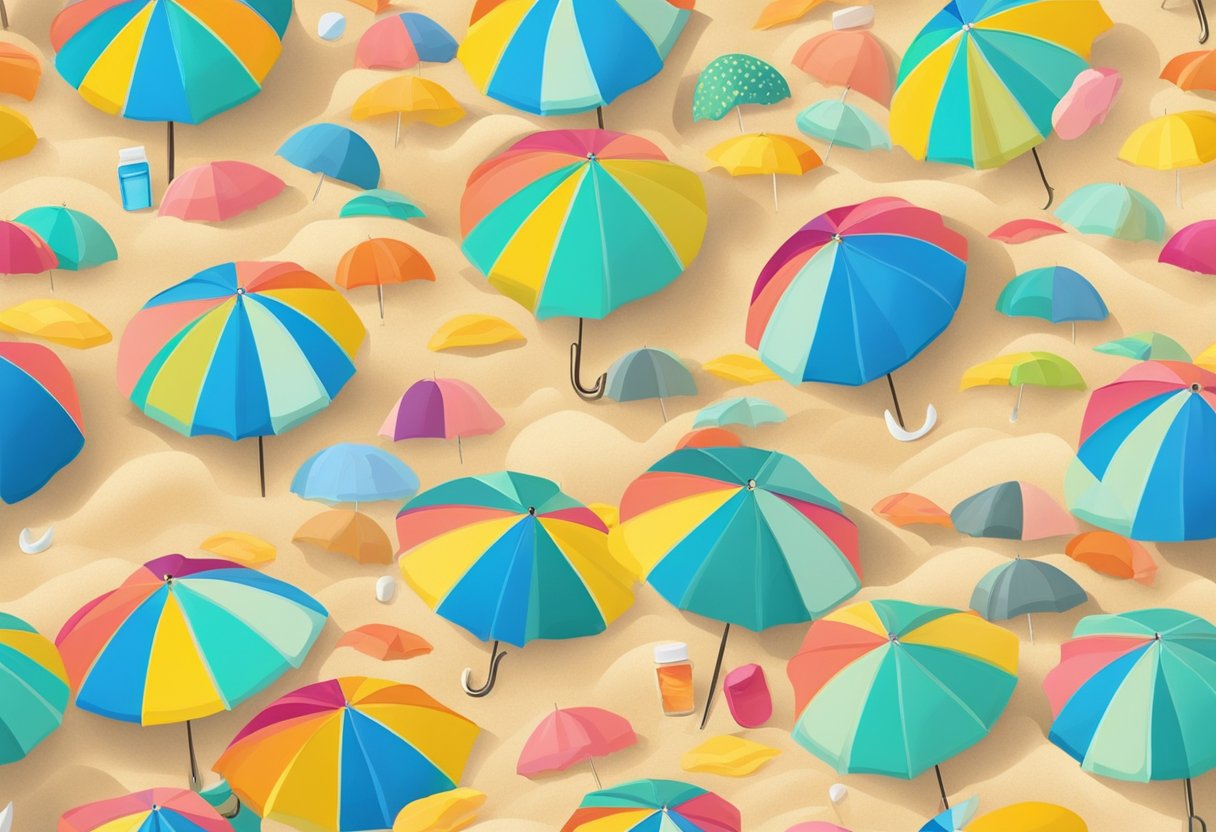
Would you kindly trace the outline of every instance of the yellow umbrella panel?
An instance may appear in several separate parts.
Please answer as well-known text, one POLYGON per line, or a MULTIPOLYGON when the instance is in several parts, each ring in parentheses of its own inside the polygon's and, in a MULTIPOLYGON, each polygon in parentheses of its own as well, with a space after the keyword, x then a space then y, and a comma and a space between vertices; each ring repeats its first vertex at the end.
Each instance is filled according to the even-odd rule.
POLYGON ((981 386, 1018 386, 1017 400, 1010 416, 1010 422, 1017 422, 1022 395, 1025 385, 1082 390, 1086 389, 1086 384, 1076 367, 1059 355, 1042 351, 1033 351, 1003 355, 971 367, 963 374, 960 389, 965 390, 981 386))
POLYGON ((433 81, 413 75, 402 75, 372 86, 358 98, 352 108, 351 117, 355 122, 382 115, 396 115, 397 119, 394 147, 398 145, 402 122, 418 121, 440 127, 447 126, 463 118, 465 111, 449 92, 441 85, 433 81))
POLYGON ((750 175, 768 175, 772 176, 774 207, 776 211, 778 207, 776 174, 801 175, 822 165, 823 161, 814 149, 797 138, 778 134, 757 133, 733 137, 715 146, 706 153, 716 167, 721 167, 733 176, 750 175))
POLYGON ((1176 203, 1181 209, 1180 168, 1204 165, 1216 158, 1216 113, 1193 110, 1163 116, 1142 124, 1126 140, 1119 153, 1119 158, 1134 165, 1160 170, 1174 170, 1176 183, 1176 203))
POLYGON ((37 141, 37 137, 29 120, 19 112, 9 107, 0 105, 0 161, 19 157, 28 153, 33 149, 37 141))

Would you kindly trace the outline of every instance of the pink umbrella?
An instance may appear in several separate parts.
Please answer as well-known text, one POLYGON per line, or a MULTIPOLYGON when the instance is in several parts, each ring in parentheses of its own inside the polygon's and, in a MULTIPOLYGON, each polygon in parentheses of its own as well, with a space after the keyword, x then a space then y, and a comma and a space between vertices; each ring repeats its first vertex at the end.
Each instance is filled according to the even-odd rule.
POLYGON ((1121 87, 1122 77, 1118 71, 1110 68, 1091 68, 1078 73, 1071 87, 1060 100, 1053 111, 1052 121, 1056 134, 1065 141, 1078 138, 1094 126, 1103 122, 1108 114, 1121 87))
POLYGON ((143 830, 148 829, 187 829, 205 832, 232 832, 232 826, 204 799, 193 791, 176 788, 156 788, 83 805, 63 813, 58 823, 57 832, 89 832, 113 829, 143 830))
POLYGON ((167 189, 159 209, 159 216, 172 216, 189 221, 215 222, 225 220, 255 208, 277 195, 284 189, 284 181, 255 165, 237 161, 217 161, 198 166, 178 175, 167 189))
POLYGON ((58 264, 58 258, 45 241, 33 230, 19 223, 7 221, 0 221, 0 274, 37 274, 50 271, 51 287, 53 291, 53 270, 58 264))
POLYGON ((593 707, 559 709, 555 707, 553 713, 547 715, 528 738, 517 762, 517 774, 528 776, 553 771, 563 771, 574 765, 585 761, 589 763, 598 788, 601 782, 593 758, 610 754, 636 744, 637 738, 629 722, 624 718, 610 711, 593 707))
POLYGON ((1209 275, 1216 275, 1216 220, 1202 220, 1183 227, 1166 242, 1159 255, 1159 262, 1174 265, 1191 271, 1209 275))
POLYGON ((413 12, 406 12, 382 18, 373 23, 361 37, 357 46, 355 64, 356 68, 407 69, 417 66, 422 62, 447 63, 457 56, 457 44, 454 38, 436 22, 424 15, 413 12))
POLYGON ((1058 225, 1047 221, 1031 218, 1020 218, 1008 222, 995 229, 988 235, 991 239, 1009 244, 1020 244, 1047 236, 1066 233, 1064 229, 1058 225))
POLYGON ((829 30, 806 41, 797 51, 792 63, 824 84, 846 87, 846 91, 853 89, 885 106, 889 106, 892 92, 891 71, 884 47, 872 34, 863 30, 829 30))
POLYGON ((474 387, 460 379, 422 379, 410 386, 388 415, 378 434, 396 441, 414 438, 456 438, 461 461, 463 461, 462 437, 492 434, 504 425, 504 420, 474 387))

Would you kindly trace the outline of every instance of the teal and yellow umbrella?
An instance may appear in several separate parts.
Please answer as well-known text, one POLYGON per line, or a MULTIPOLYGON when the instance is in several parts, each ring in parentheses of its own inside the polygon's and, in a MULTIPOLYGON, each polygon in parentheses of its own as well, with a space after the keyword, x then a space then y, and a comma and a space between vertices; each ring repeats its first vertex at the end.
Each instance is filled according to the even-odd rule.
POLYGON ((69 697, 68 675, 58 650, 53 643, 20 618, 0 611, 0 766, 23 758, 61 724, 69 697))

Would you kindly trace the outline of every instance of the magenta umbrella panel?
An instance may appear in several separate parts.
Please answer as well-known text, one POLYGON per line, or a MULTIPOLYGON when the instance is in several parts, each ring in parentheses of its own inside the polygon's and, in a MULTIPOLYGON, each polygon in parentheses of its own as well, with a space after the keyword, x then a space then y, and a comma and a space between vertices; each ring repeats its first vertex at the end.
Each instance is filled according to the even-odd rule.
POLYGON ((504 420, 498 413, 473 386, 461 380, 432 378, 418 381, 407 390, 389 413, 379 433, 395 441, 418 438, 456 439, 461 462, 463 458, 462 440, 466 437, 492 434, 504 425, 504 420))
POLYGON ((1159 255, 1159 262, 1173 265, 1194 272, 1210 275, 1216 275, 1216 220, 1209 219, 1196 222, 1182 228, 1167 241, 1159 255))

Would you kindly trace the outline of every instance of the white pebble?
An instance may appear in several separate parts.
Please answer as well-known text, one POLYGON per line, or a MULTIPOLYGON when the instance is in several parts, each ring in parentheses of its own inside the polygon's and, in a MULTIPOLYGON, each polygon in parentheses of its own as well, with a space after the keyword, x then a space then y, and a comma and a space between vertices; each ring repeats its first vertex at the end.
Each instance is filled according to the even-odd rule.
POLYGON ((343 14, 336 12, 327 12, 320 17, 317 28, 318 36, 322 39, 328 41, 335 41, 342 37, 346 28, 346 19, 343 14))
POLYGON ((832 23, 834 29, 838 30, 867 27, 873 24, 874 18, 874 9, 872 5, 852 6, 833 12, 832 23))
POLYGON ((832 785, 828 790, 829 798, 834 805, 838 805, 845 800, 848 794, 847 788, 842 784, 837 783, 832 785))
POLYGON ((381 577, 377 580, 375 592, 376 600, 384 604, 392 603, 395 597, 397 590, 397 585, 394 577, 386 575, 381 577))

